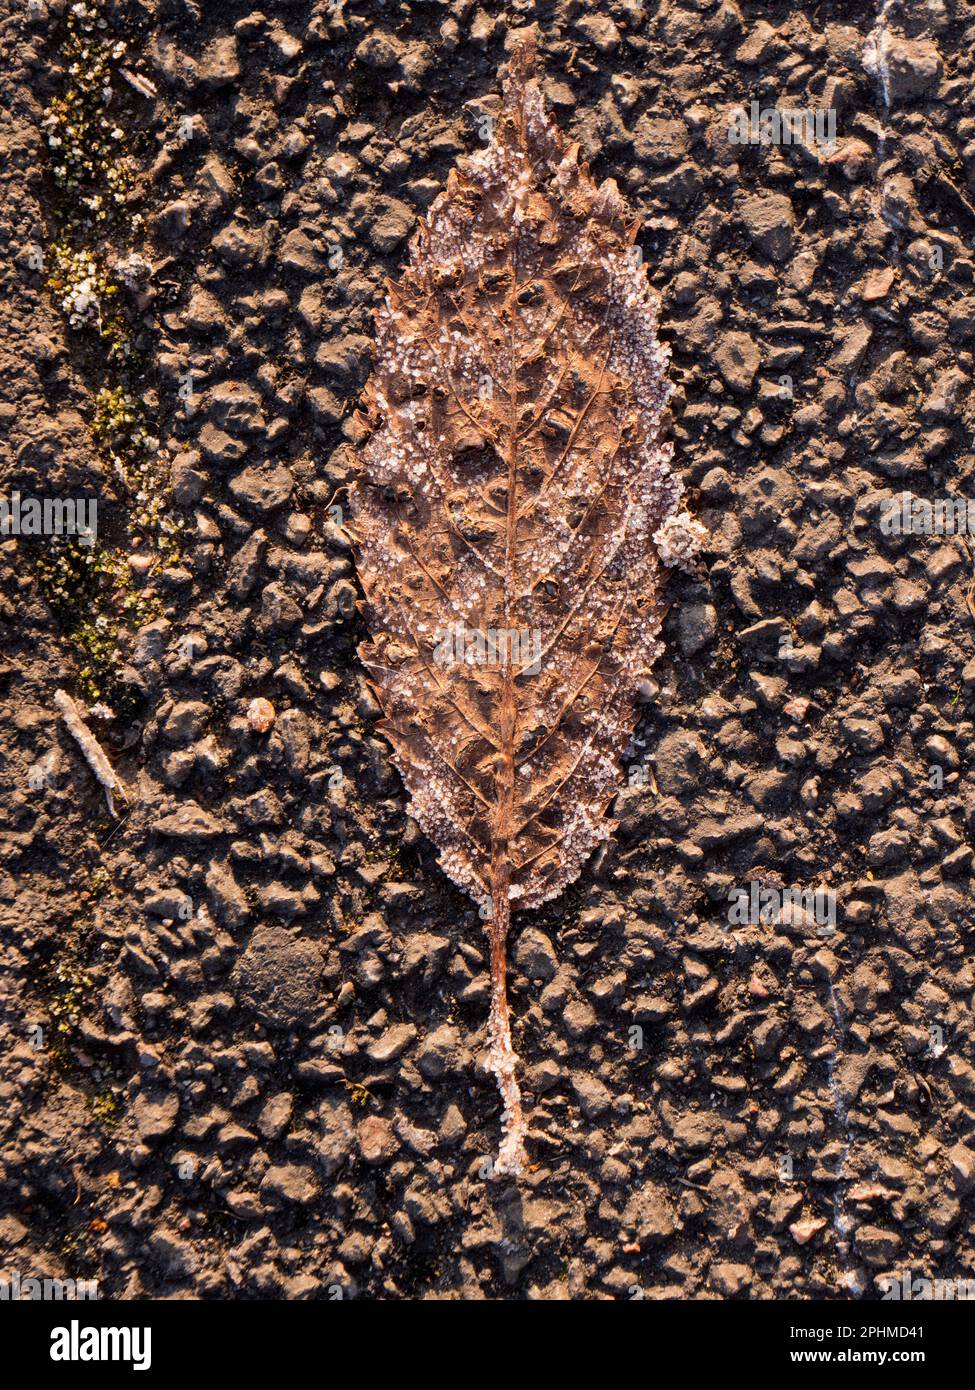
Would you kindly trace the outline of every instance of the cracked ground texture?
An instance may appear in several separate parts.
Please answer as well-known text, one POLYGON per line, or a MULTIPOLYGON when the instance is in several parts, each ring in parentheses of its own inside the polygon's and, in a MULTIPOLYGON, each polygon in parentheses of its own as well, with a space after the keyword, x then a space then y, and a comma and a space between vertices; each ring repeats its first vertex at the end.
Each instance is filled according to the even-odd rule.
MULTIPOLYGON (((143 256, 153 275, 125 307, 142 356, 142 392, 168 466, 167 512, 183 523, 180 553, 152 571, 131 554, 133 580, 156 596, 152 620, 118 630, 125 702, 94 726, 129 794, 117 821, 54 709, 55 689, 79 692, 79 653, 38 579, 28 538, 1 538, 0 1269, 99 1280, 102 1293, 128 1298, 858 1298, 894 1271, 948 1279, 974 1269, 975 1073, 972 1056, 973 564, 961 537, 885 534, 881 503, 902 490, 930 499, 970 494, 975 330, 975 10, 952 0, 887 6, 882 75, 864 65, 877 17, 854 4, 611 3, 209 4, 162 0, 102 7, 110 36, 129 43, 116 108, 135 176, 123 245, 104 233, 105 254, 143 256), (349 414, 368 372, 372 310, 457 156, 478 146, 510 29, 538 21, 548 104, 601 178, 614 177, 644 222, 639 238, 674 355, 673 437, 690 504, 713 535, 697 573, 673 580, 666 643, 616 806, 620 833, 561 900, 514 923, 510 993, 530 1119, 530 1169, 517 1186, 490 1180, 499 1102, 485 1065, 486 945, 476 911, 438 872, 433 848, 409 820, 358 662, 355 576, 334 513, 355 466, 349 414), (732 145, 728 113, 750 103, 836 111, 836 148, 732 145), (730 923, 728 891, 751 886, 834 892, 835 927, 800 912, 730 923), (247 721, 256 696, 278 714, 264 734, 247 721)), ((127 508, 90 426, 106 369, 104 343, 67 323, 29 247, 52 245, 63 208, 41 119, 73 79, 64 62, 66 5, 3 8, 2 495, 98 495, 101 531, 124 543, 127 508)))

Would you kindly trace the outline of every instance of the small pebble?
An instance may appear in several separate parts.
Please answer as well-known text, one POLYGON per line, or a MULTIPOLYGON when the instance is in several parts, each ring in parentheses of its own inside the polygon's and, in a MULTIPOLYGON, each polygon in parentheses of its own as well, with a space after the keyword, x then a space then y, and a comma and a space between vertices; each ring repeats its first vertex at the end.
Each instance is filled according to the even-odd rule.
POLYGON ((247 714, 248 723, 253 730, 258 733, 265 733, 270 730, 276 720, 276 712, 270 701, 263 697, 257 697, 251 701, 247 714))

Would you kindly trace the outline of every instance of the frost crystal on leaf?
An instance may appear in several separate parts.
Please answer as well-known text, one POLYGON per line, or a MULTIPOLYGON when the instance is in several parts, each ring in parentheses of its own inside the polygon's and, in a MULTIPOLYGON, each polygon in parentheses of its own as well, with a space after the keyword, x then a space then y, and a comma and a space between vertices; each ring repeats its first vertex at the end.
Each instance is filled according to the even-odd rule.
POLYGON ((522 1165, 524 1131, 505 992, 505 954, 511 907, 535 908, 576 880, 588 855, 616 829, 605 813, 621 784, 620 760, 634 730, 634 695, 660 652, 663 564, 688 561, 703 529, 680 512, 681 483, 670 467, 671 446, 662 440, 669 351, 657 338, 657 301, 633 247, 638 228, 612 179, 598 187, 545 112, 534 70, 534 37, 525 30, 504 73, 502 112, 489 147, 459 163, 412 240, 410 265, 377 314, 375 366, 357 417, 362 473, 351 499, 350 526, 372 639, 360 649, 386 717, 381 725, 411 798, 410 812, 439 850, 442 869, 483 907, 491 957, 490 1059, 502 1091, 504 1136, 495 1172, 516 1174, 522 1165), (457 647, 477 658, 448 659, 457 647))
POLYGON ((679 512, 668 517, 655 533, 652 538, 660 559, 666 565, 687 568, 699 551, 707 536, 705 528, 687 513, 679 512))

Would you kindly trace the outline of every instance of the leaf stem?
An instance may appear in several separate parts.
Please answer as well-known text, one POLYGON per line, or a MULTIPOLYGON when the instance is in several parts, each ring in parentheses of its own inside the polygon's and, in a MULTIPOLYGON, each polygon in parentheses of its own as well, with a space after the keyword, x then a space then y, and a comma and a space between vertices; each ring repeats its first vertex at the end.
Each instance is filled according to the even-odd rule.
POLYGON ((488 1027, 489 1043, 489 1065, 497 1080, 503 1104, 502 1123, 502 1139, 494 1170, 496 1175, 517 1177, 521 1173, 525 1159, 524 1140, 525 1130, 520 1091, 516 1075, 517 1057, 512 1046, 506 984, 506 944, 510 921, 510 862, 496 857, 492 874, 492 915, 487 925, 490 948, 491 1002, 488 1027))

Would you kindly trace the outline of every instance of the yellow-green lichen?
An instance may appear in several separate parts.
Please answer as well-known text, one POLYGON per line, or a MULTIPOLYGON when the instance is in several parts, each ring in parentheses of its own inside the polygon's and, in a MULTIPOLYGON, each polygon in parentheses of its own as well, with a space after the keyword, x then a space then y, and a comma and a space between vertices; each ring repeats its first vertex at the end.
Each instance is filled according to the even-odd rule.
POLYGON ((36 565, 42 592, 61 622, 66 641, 76 649, 79 665, 78 682, 81 695, 88 702, 108 700, 120 714, 130 703, 131 696, 120 680, 120 638, 123 629, 135 630, 159 616, 162 607, 156 594, 139 592, 123 552, 104 545, 85 546, 74 538, 54 537, 38 554, 36 565))
POLYGON ((134 356, 130 333, 118 300, 119 287, 112 279, 99 254, 87 248, 73 248, 67 239, 61 239, 48 247, 49 269, 47 284, 72 329, 92 329, 109 348, 110 359, 117 362, 128 362, 134 356))
POLYGON ((114 83, 118 67, 127 50, 126 41, 112 37, 99 4, 78 3, 69 6, 62 58, 68 80, 63 91, 52 99, 42 124, 49 148, 55 185, 66 195, 64 218, 72 226, 104 223, 125 203, 133 184, 131 161, 124 152, 125 133, 118 118, 114 83))
POLYGON ((96 1094, 86 1095, 86 1102, 92 1114, 106 1128, 113 1128, 119 1123, 122 1112, 122 1107, 118 1096, 112 1091, 106 1091, 96 1094))
POLYGON ((135 504, 128 522, 137 539, 144 538, 152 542, 162 558, 173 563, 178 561, 183 523, 167 510, 170 494, 167 459, 160 451, 160 441, 148 428, 143 401, 126 387, 119 385, 114 387, 103 387, 96 395, 92 435, 135 504))
POLYGON ((52 1026, 50 1050, 56 1061, 65 1066, 71 1059, 71 1049, 77 1032, 83 1003, 93 982, 72 955, 65 953, 55 963, 51 971, 48 1005, 52 1026))
POLYGON ((44 596, 56 611, 65 637, 77 652, 79 693, 88 702, 109 701, 121 715, 135 696, 120 679, 126 637, 162 612, 161 599, 135 584, 133 564, 144 582, 165 565, 179 563, 182 522, 170 513, 169 460, 150 424, 139 378, 144 366, 122 290, 127 283, 119 256, 140 219, 133 211, 133 160, 127 152, 118 75, 137 85, 138 78, 123 67, 128 44, 112 32, 103 0, 83 0, 68 7, 60 40, 61 92, 51 100, 42 123, 51 157, 51 170, 58 193, 52 208, 60 232, 47 249, 47 284, 72 330, 92 335, 105 349, 103 383, 95 387, 91 432, 127 512, 113 518, 113 544, 82 545, 58 537, 40 552, 36 568, 44 596))

